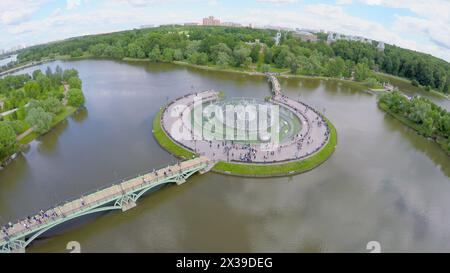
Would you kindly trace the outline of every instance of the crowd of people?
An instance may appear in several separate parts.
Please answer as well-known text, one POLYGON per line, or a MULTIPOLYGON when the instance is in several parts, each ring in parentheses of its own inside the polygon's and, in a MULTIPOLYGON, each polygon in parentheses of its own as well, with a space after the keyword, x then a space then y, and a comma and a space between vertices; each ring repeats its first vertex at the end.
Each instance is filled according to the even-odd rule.
MULTIPOLYGON (((45 211, 41 209, 38 214, 32 216, 28 216, 24 219, 14 224, 10 222, 0 228, 0 232, 1 238, 5 241, 10 241, 11 236, 15 235, 22 230, 30 230, 36 226, 40 226, 46 223, 57 219, 66 216, 61 210, 59 206, 54 207, 45 211)), ((151 172, 158 181, 158 177, 166 177, 174 174, 178 171, 182 169, 181 162, 177 162, 176 164, 163 169, 158 171, 154 170, 151 172)), ((81 208, 88 205, 84 197, 78 199, 81 208)), ((150 183, 152 179, 142 177, 142 183, 150 183)), ((122 188, 122 193, 125 194, 125 193, 122 188)))
MULTIPOLYGON (((251 163, 272 163, 284 161, 295 160, 302 158, 307 157, 321 149, 327 142, 329 134, 329 129, 327 124, 319 113, 313 108, 302 102, 293 100, 278 92, 271 99, 276 103, 282 104, 293 111, 303 121, 301 131, 291 137, 288 142, 278 143, 257 143, 250 144, 244 141, 195 139, 177 141, 180 145, 193 151, 198 154, 208 156, 214 161, 229 161, 251 163), (319 133, 318 129, 325 133, 319 133)), ((166 127, 169 127, 177 118, 171 115, 170 120, 166 120, 162 117, 162 124, 167 133, 166 127)), ((201 95, 208 100, 212 100, 217 98, 217 94, 211 94, 205 93, 201 95)), ((188 129, 191 134, 194 134, 190 124, 184 124, 185 120, 182 125, 188 129)), ((177 98, 178 103, 183 102, 177 98)), ((182 115, 178 113, 178 119, 182 115)), ((192 104, 188 108, 192 109, 192 104)), ((192 95, 200 95, 196 93, 192 95)), ((187 96, 182 97, 187 99, 187 96)))
MULTIPOLYGON (((41 225, 46 222, 50 220, 55 219, 60 216, 60 213, 55 210, 57 209, 52 209, 47 211, 41 210, 40 211, 37 215, 31 216, 26 217, 26 218, 18 223, 18 225, 20 225, 24 228, 28 230, 37 225, 41 225)), ((2 236, 5 241, 9 241, 10 237, 14 233, 13 230, 15 226, 13 223, 9 222, 6 226, 2 226, 1 230, 2 236)))

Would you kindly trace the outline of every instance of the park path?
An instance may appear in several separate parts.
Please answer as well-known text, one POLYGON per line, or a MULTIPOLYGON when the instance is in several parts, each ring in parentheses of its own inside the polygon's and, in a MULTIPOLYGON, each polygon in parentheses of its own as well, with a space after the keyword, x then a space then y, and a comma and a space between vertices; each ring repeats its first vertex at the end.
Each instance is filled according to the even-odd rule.
POLYGON ((67 95, 70 88, 70 85, 64 82, 63 81, 64 91, 63 105, 66 106, 67 106, 68 100, 67 95))
POLYGON ((30 134, 35 130, 33 129, 35 128, 31 127, 30 128, 21 134, 16 137, 16 141, 20 141, 21 140, 25 137, 30 134))

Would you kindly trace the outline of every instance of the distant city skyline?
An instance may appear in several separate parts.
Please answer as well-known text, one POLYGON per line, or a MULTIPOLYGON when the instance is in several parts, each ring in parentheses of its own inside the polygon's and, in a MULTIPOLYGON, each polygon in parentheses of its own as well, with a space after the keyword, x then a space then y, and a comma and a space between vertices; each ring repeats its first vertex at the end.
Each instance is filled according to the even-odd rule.
POLYGON ((0 3, 0 32, 3 36, 0 40, 0 51, 19 46, 39 44, 83 35, 110 32, 164 24, 203 24, 203 19, 212 16, 218 18, 222 24, 233 26, 264 26, 268 25, 293 28, 324 30, 381 41, 430 54, 450 62, 450 1, 446 0, 400 0, 396 1, 380 0, 326 0, 322 1, 302 0, 251 0, 247 1, 221 0, 88 0, 25 0, 21 1, 3 0, 0 3))

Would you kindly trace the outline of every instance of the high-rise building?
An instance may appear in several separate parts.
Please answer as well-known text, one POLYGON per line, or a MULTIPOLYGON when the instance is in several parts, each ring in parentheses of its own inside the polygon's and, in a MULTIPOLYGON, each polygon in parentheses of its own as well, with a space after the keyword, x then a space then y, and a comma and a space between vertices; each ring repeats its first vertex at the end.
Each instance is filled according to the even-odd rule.
POLYGON ((214 16, 208 16, 210 17, 203 18, 203 25, 213 26, 217 26, 220 25, 220 20, 215 18, 214 16))

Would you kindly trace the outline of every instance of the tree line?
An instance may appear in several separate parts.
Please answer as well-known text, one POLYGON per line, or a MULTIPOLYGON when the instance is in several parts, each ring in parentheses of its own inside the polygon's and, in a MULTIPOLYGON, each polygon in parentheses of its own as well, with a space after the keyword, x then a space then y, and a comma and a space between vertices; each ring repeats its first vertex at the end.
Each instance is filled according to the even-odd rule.
POLYGON ((64 70, 57 66, 54 72, 48 67, 44 74, 41 70, 36 70, 31 74, 25 74, 5 77, 0 80, 0 100, 4 106, 0 108, 1 113, 11 110, 17 110, 12 113, 4 116, 0 118, 0 160, 14 153, 18 147, 16 137, 31 128, 39 135, 49 131, 56 116, 61 115, 66 107, 65 103, 72 107, 78 108, 84 104, 84 96, 81 87, 82 83, 76 70, 72 69, 64 70), (68 91, 65 90, 64 83, 70 87, 68 91))
POLYGON ((415 129, 425 136, 436 138, 443 148, 450 154, 450 113, 444 109, 430 101, 429 99, 422 97, 414 97, 410 99, 398 91, 381 94, 378 100, 382 108, 385 107, 390 111, 404 118, 413 124, 414 129, 415 129))
POLYGON ((251 68, 263 72, 281 69, 288 70, 294 74, 349 78, 359 81, 367 81, 374 86, 379 79, 371 71, 379 71, 409 79, 415 85, 421 85, 445 93, 450 92, 450 64, 442 60, 429 55, 389 45, 382 51, 377 50, 375 43, 339 40, 330 45, 326 43, 326 35, 319 35, 319 42, 303 42, 292 32, 283 32, 281 43, 275 46, 276 30, 241 28, 184 26, 172 26, 149 29, 137 29, 107 34, 78 37, 59 42, 36 46, 22 51, 17 58, 22 62, 68 54, 72 57, 89 56, 119 59, 126 58, 148 59, 155 62, 183 61, 199 65, 215 65, 221 67, 251 68))

